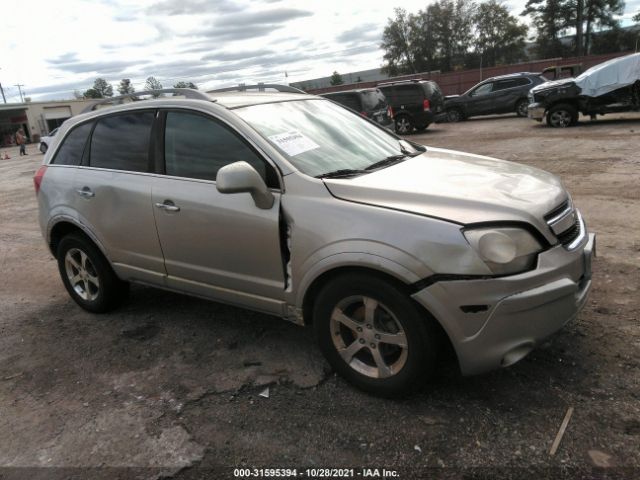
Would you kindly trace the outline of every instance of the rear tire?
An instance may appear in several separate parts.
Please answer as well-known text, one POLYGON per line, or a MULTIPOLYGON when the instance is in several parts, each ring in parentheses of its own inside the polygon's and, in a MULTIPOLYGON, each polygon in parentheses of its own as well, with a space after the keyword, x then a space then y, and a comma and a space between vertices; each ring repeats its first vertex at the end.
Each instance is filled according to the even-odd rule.
POLYGON ((578 120, 578 112, 576 108, 569 104, 556 104, 547 113, 547 125, 554 128, 564 128, 574 126, 578 120))
POLYGON ((516 104, 516 114, 520 117, 527 117, 528 115, 528 109, 529 101, 525 99, 520 99, 516 104))
POLYGON ((414 127, 412 119, 408 115, 404 114, 405 115, 398 115, 395 119, 395 130, 397 134, 402 135, 407 135, 412 132, 414 127))
POLYGON ((64 285, 72 299, 85 310, 95 313, 103 313, 113 310, 127 297, 128 289, 128 283, 120 280, 116 275, 107 260, 97 247, 86 237, 75 232, 66 236, 60 241, 57 251, 58 268, 64 285))
POLYGON ((433 372, 436 359, 436 334, 432 322, 407 295, 392 283, 374 275, 348 274, 333 280, 322 288, 314 302, 313 319, 317 341, 327 360, 338 373, 355 386, 363 390, 380 396, 393 397, 418 389, 433 372))
POLYGON ((45 143, 41 143, 39 147, 39 150, 44 154, 46 153, 48 148, 46 144, 45 143))

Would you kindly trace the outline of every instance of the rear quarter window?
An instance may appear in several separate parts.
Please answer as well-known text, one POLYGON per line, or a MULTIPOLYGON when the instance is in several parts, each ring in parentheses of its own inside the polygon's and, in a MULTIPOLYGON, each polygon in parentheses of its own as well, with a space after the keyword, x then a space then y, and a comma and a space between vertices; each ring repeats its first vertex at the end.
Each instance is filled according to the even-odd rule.
POLYGON ((357 94, 353 93, 346 93, 344 94, 337 94, 328 96, 326 97, 342 105, 352 109, 356 111, 361 111, 361 106, 357 94))
POLYGON ((58 165, 72 165, 79 166, 81 163, 85 146, 94 122, 90 122, 74 127, 64 139, 61 145, 58 149, 54 157, 50 163, 58 165))

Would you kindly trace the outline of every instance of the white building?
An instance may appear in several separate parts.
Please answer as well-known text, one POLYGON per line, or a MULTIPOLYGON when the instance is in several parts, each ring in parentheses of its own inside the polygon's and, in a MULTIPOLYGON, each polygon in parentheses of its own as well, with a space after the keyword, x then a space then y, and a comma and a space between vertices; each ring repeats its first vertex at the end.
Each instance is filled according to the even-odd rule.
POLYGON ((23 129, 30 142, 39 142, 40 138, 59 126, 67 119, 82 112, 84 108, 94 102, 94 99, 80 100, 50 101, 43 101, 19 103, 0 104, 0 146, 7 146, 15 143, 15 133, 19 128, 23 129))

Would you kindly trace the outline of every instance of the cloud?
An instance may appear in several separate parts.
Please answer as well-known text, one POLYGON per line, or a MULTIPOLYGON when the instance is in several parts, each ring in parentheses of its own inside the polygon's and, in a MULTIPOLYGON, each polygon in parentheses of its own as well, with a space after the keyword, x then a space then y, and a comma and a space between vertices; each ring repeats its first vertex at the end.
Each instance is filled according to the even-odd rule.
POLYGON ((216 24, 201 29, 189 32, 183 34, 179 34, 180 36, 189 37, 214 39, 218 41, 230 41, 243 40, 266 36, 272 32, 282 27, 284 25, 220 25, 216 24))
POLYGON ((53 59, 48 59, 47 62, 53 65, 66 64, 77 60, 77 53, 75 52, 67 52, 53 59))
POLYGON ((263 50, 247 51, 237 52, 233 53, 229 52, 217 52, 208 54, 202 57, 202 60, 210 60, 224 62, 248 59, 253 58, 266 56, 276 53, 272 50, 261 49, 263 50))
POLYGON ((182 33, 176 31, 177 35, 189 37, 204 37, 214 39, 230 41, 247 39, 265 36, 282 27, 291 20, 312 16, 314 12, 293 8, 277 8, 273 9, 255 12, 230 13, 217 17, 214 22, 202 28, 182 33))
POLYGON ((57 59, 48 61, 53 65, 55 69, 75 74, 96 72, 99 75, 122 72, 128 68, 131 67, 143 65, 149 62, 145 60, 124 60, 102 61, 84 61, 86 62, 75 61, 67 62, 61 61, 62 56, 57 59))
POLYGON ((148 7, 147 12, 151 14, 170 15, 200 15, 206 13, 221 13, 238 12, 244 10, 246 6, 238 2, 227 0, 181 0, 177 1, 173 0, 164 0, 159 2, 155 3, 148 7))
POLYGON ((336 37, 338 41, 343 44, 355 44, 365 42, 380 40, 382 32, 378 25, 371 23, 366 23, 343 32, 336 37))

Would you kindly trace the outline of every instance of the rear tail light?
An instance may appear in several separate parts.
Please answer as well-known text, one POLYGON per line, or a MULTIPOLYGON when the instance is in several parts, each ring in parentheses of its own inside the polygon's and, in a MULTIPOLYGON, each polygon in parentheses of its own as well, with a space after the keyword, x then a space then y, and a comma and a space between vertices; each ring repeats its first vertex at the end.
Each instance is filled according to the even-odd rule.
POLYGON ((424 99, 423 104, 423 110, 426 111, 430 109, 430 101, 428 99, 424 99))
POLYGON ((393 110, 391 106, 388 106, 387 112, 389 117, 392 119, 393 119, 394 113, 393 115, 393 110))
POLYGON ((39 193, 42 181, 47 169, 47 165, 42 165, 38 170, 35 175, 33 179, 36 195, 39 193))

